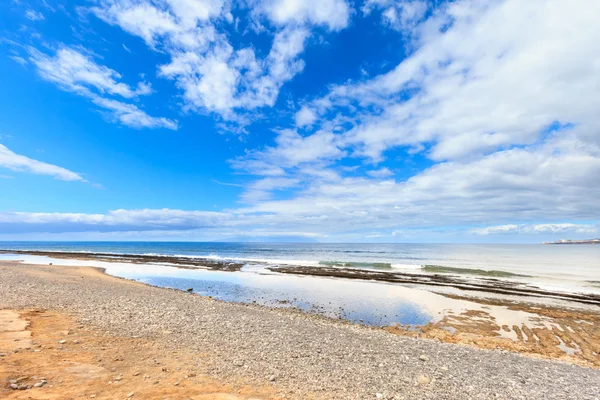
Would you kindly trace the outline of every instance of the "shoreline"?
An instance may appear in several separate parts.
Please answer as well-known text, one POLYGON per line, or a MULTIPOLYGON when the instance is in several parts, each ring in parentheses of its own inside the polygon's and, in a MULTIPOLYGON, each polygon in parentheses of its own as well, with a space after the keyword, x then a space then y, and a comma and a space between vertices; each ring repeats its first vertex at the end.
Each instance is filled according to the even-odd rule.
POLYGON ((594 398, 600 388, 600 370, 571 366, 576 359, 565 358, 569 363, 538 359, 498 350, 479 350, 472 347, 389 334, 386 330, 314 317, 301 312, 269 309, 265 307, 222 302, 176 290, 170 290, 110 276, 89 267, 68 267, 19 264, 15 262, 1 262, 0 267, 0 291, 4 294, 0 308, 22 309, 36 307, 73 315, 77 322, 118 336, 152 338, 168 349, 191 355, 197 360, 200 373, 222 381, 270 386, 276 394, 271 398, 335 398, 361 399, 374 398, 378 392, 386 399, 407 398, 473 397, 490 398, 501 392, 501 398, 594 398))
MULTIPOLYGON (((600 306, 600 294, 593 293, 553 291, 544 289, 528 283, 488 276, 475 276, 464 277, 457 274, 441 273, 432 273, 428 274, 416 272, 385 271, 342 267, 321 266, 317 267, 293 265, 275 265, 264 268, 269 271, 284 274, 303 276, 326 277, 365 280, 413 285, 421 285, 433 288, 440 287, 445 287, 476 292, 515 296, 546 298, 577 302, 591 305, 600 306)), ((1 249, 0 254, 17 254, 52 257, 62 259, 88 260, 106 262, 125 262, 137 264, 162 264, 176 268, 187 269, 202 269, 216 271, 239 272, 245 264, 240 262, 215 260, 210 258, 193 256, 187 257, 181 256, 83 252, 1 249)))
MULTIPOLYGON (((472 305, 461 312, 450 312, 439 320, 416 326, 396 324, 386 325, 374 325, 323 315, 317 311, 292 307, 283 308, 238 301, 226 301, 176 288, 165 287, 109 274, 104 267, 83 266, 77 267, 51 266, 55 268, 77 268, 81 270, 93 270, 103 277, 116 280, 123 283, 186 294, 221 303, 231 304, 290 315, 296 315, 337 325, 358 326, 368 329, 381 330, 397 335, 437 340, 447 343, 462 344, 481 349, 499 349, 544 359, 567 361, 575 364, 600 369, 600 310, 571 308, 567 306, 546 305, 542 308, 539 303, 497 298, 485 298, 447 293, 437 293, 444 297, 468 302, 472 305), (497 324, 492 307, 516 311, 529 315, 511 326, 497 324), (505 332, 510 332, 513 338, 507 338, 505 332)), ((0 261, 1 266, 12 261, 0 261)), ((26 266, 37 266, 34 264, 18 264, 26 266)))

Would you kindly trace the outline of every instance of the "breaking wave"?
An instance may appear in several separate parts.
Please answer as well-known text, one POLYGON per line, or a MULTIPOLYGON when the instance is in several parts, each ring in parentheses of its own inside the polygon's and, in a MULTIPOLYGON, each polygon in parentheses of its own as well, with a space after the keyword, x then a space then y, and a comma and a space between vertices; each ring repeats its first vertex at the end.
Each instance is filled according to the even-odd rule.
POLYGON ((451 267, 436 265, 423 265, 422 270, 426 272, 433 273, 459 274, 464 275, 471 275, 491 277, 501 277, 505 278, 516 277, 530 277, 529 275, 519 274, 514 273, 506 271, 498 270, 489 270, 477 269, 463 268, 451 267))

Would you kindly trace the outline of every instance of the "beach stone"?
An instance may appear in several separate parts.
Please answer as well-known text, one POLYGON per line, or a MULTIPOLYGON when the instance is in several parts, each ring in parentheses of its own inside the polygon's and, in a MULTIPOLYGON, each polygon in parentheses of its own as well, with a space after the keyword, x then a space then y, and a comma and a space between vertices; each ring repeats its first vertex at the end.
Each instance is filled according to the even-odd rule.
POLYGON ((419 375, 417 379, 417 382, 421 385, 426 385, 430 383, 431 381, 432 380, 428 377, 424 375, 419 375))

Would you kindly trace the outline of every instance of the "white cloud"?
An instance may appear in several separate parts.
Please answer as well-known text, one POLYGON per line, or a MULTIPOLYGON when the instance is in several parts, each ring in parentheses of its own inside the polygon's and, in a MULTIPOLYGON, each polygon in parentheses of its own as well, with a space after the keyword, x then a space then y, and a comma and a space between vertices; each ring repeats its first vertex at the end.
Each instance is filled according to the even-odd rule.
POLYGON ((87 182, 81 175, 64 168, 29 158, 25 156, 14 153, 5 146, 0 143, 0 167, 7 168, 14 171, 21 172, 26 172, 35 174, 52 176, 56 179, 67 181, 76 181, 87 182))
POLYGON ((600 43, 593 39, 600 35, 600 28, 593 20, 594 10, 600 12, 600 2, 588 1, 585 7, 573 7, 560 0, 522 2, 511 0, 483 3, 464 0, 449 4, 415 29, 421 32, 420 47, 391 71, 365 82, 334 87, 326 97, 316 100, 311 104, 324 116, 329 109, 339 112, 352 105, 347 112, 352 120, 361 122, 343 136, 346 146, 355 148, 357 153, 379 161, 386 149, 399 146, 413 147, 428 144, 428 156, 435 161, 452 160, 476 157, 515 145, 527 145, 536 142, 546 128, 556 122, 593 127, 600 102, 595 89, 600 83, 600 43), (377 115, 370 112, 374 105, 378 109, 377 115), (569 26, 581 26, 577 31, 569 26))
POLYGON ((122 102, 116 100, 103 98, 98 96, 91 96, 93 103, 105 109, 110 111, 110 117, 127 126, 138 129, 145 128, 164 128, 173 130, 177 130, 178 126, 177 122, 163 117, 152 117, 134 105, 122 102))
POLYGON ((377 170, 372 170, 367 172, 368 174, 369 175, 375 178, 386 178, 391 176, 395 174, 387 168, 385 167, 377 170))
POLYGON ((338 30, 346 27, 349 22, 351 8, 345 0, 267 0, 260 2, 254 2, 258 11, 267 15, 270 20, 279 25, 284 25, 290 23, 309 23, 317 25, 324 25, 333 30, 338 30))
POLYGON ((44 20, 45 18, 43 14, 37 11, 29 9, 25 13, 26 18, 27 18, 32 21, 35 21, 44 20))
POLYGON ((589 224, 559 223, 557 224, 544 224, 522 225, 514 225, 514 224, 495 226, 473 229, 472 232, 478 235, 513 234, 523 234, 558 233, 572 233, 591 234, 599 232, 598 226, 589 224))
POLYGON ((596 116, 600 103, 595 88, 600 86, 600 43, 593 38, 600 36, 600 28, 591 17, 590 9, 600 10, 600 2, 587 2, 588 7, 574 8, 558 0, 522 2, 507 0, 484 4, 470 1, 453 2, 433 13, 431 18, 417 27, 421 41, 420 48, 390 72, 366 81, 333 87, 328 95, 304 104, 319 115, 314 134, 302 137, 291 131, 280 132, 276 146, 252 152, 232 164, 256 175, 277 168, 279 176, 309 181, 286 200, 264 201, 244 210, 288 214, 339 216, 339 226, 349 226, 346 216, 370 226, 384 228, 448 225, 483 224, 493 219, 513 222, 571 220, 595 220, 600 210, 595 199, 600 197, 599 187, 595 182, 600 174, 600 125, 596 116), (419 153, 438 163, 402 182, 370 180, 366 178, 346 178, 336 174, 336 161, 349 155, 377 162, 385 161, 385 151, 402 146, 411 155, 419 153), (302 173, 310 169, 320 171, 320 177, 302 173))
POLYGON ((25 66, 29 63, 25 59, 19 56, 12 55, 8 57, 23 66, 25 66))
POLYGON ((268 147, 260 151, 249 152, 244 156, 230 162, 234 168, 247 171, 253 174, 260 175, 282 175, 286 173, 285 170, 296 168, 308 163, 312 164, 319 160, 333 160, 342 158, 346 153, 339 149, 335 141, 336 138, 334 134, 324 131, 320 131, 315 134, 305 137, 292 130, 281 130, 275 140, 276 147, 268 147))
POLYGON ((140 82, 134 87, 118 81, 123 77, 118 73, 107 67, 95 63, 92 58, 72 48, 60 47, 54 56, 50 56, 32 48, 29 49, 31 62, 37 67, 38 74, 44 79, 58 85, 61 89, 81 95, 90 99, 96 105, 108 111, 109 118, 129 127, 138 128, 158 128, 177 129, 177 122, 161 117, 152 117, 134 105, 106 97, 108 95, 114 95, 128 99, 152 93, 150 83, 140 82))
POLYGON ((201 112, 215 113, 226 120, 244 124, 247 120, 244 114, 263 107, 272 107, 276 101, 282 86, 303 70, 304 64, 300 57, 310 33, 311 25, 323 25, 335 31, 347 25, 350 7, 342 0, 319 1, 318 5, 305 2, 278 0, 265 3, 252 2, 240 3, 239 7, 252 6, 255 19, 266 18, 275 28, 264 28, 273 38, 271 49, 263 58, 257 57, 254 47, 235 47, 231 44, 225 31, 233 21, 228 2, 220 1, 165 0, 132 2, 125 0, 103 0, 98 7, 92 8, 93 13, 109 24, 120 26, 123 30, 140 37, 152 48, 170 54, 170 61, 159 67, 160 75, 174 80, 177 86, 182 90, 185 108, 201 112))
POLYGON ((296 126, 301 127, 311 125, 317 120, 317 116, 315 111, 305 106, 303 106, 295 115, 295 120, 296 126))
POLYGON ((423 0, 367 0, 362 8, 362 12, 366 15, 370 14, 375 9, 381 10, 382 20, 388 25, 394 29, 401 30, 411 33, 411 30, 424 18, 428 8, 427 2, 423 0))
POLYGON ((117 81, 122 78, 120 74, 110 68, 96 64, 91 58, 73 49, 64 47, 57 50, 55 56, 51 57, 31 48, 31 60, 36 66, 40 75, 45 79, 57 84, 66 90, 86 94, 93 88, 101 92, 128 98, 149 94, 152 92, 150 84, 143 82, 138 83, 137 87, 133 88, 128 85, 117 81))
MULTIPOLYGON (((303 107, 293 116, 296 127, 312 126, 311 134, 293 129, 278 129, 274 145, 248 151, 230 162, 234 170, 255 176, 241 196, 243 207, 217 212, 166 210, 120 210, 98 215, 51 215, 3 214, 5 226, 13 227, 30 219, 30 232, 42 229, 121 231, 205 230, 216 233, 262 230, 272 235, 299 232, 320 237, 363 237, 373 234, 405 236, 408 232, 436 227, 453 227, 465 234, 485 236, 502 234, 585 235, 598 231, 600 187, 600 124, 598 119, 600 74, 600 27, 593 18, 600 13, 600 3, 589 0, 576 7, 561 0, 501 0, 490 2, 463 0, 445 3, 441 8, 424 10, 421 1, 369 0, 362 12, 380 11, 387 24, 413 38, 414 52, 387 73, 332 87, 325 97, 299 100, 303 107), (428 167, 420 171, 407 165, 412 158, 429 158, 428 167), (362 175, 350 164, 379 165, 362 175), (413 175, 402 180, 395 179, 391 169, 400 176, 413 175)), ((270 51, 262 57, 252 48, 234 48, 220 29, 230 23, 228 5, 217 2, 183 13, 170 1, 107 1, 93 11, 108 22, 142 38, 149 46, 168 53, 169 61, 159 69, 164 76, 173 79, 181 89, 187 107, 236 120, 241 111, 274 105, 282 85, 303 69, 301 55, 315 24, 333 30, 346 26, 348 18, 329 14, 310 2, 267 1, 255 16, 274 37, 270 51)), ((109 92, 113 85, 85 84, 86 89, 109 92)), ((169 121, 150 120, 147 124, 165 124, 169 121)), ((121 79, 108 74, 116 85, 121 79)))

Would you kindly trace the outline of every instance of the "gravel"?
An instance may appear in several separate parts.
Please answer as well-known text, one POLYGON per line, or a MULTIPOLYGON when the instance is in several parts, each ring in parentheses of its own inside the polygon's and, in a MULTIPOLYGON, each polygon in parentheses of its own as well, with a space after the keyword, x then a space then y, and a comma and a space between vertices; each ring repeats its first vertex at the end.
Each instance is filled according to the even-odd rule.
POLYGON ((179 349, 208 356, 199 358, 198 366, 205 374, 226 382, 242 381, 248 384, 272 385, 287 398, 380 399, 600 399, 600 371, 560 362, 534 359, 507 352, 480 350, 468 347, 394 335, 382 330, 327 319, 290 310, 221 302, 180 291, 130 284, 121 280, 81 275, 69 268, 1 263, 0 268, 0 307, 7 308, 39 307, 69 313, 78 319, 78 323, 90 325, 115 335, 130 337, 148 337, 159 340, 167 349, 179 349))

